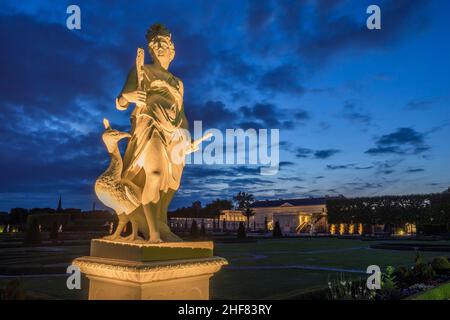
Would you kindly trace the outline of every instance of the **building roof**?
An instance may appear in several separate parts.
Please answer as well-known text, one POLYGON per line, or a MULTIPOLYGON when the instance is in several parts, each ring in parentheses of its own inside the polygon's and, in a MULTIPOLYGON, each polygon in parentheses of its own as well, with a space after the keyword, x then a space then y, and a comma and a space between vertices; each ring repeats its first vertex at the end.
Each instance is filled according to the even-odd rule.
POLYGON ((291 205, 292 206, 306 206, 321 205, 325 205, 327 200, 334 198, 335 197, 322 197, 318 198, 314 198, 292 199, 288 199, 268 200, 256 201, 250 206, 253 208, 279 207, 283 206, 283 205, 287 206, 291 205))

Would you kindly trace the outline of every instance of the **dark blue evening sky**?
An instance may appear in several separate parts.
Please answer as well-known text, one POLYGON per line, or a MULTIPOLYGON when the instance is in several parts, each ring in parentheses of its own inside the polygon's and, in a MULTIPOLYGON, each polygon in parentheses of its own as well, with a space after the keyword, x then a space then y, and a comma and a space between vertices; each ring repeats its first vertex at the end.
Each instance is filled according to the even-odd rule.
POLYGON ((145 46, 145 31, 154 22, 164 23, 172 32, 177 54, 170 71, 183 80, 185 88, 185 109, 189 120, 203 120, 205 128, 245 128, 249 126, 280 129, 280 172, 274 176, 260 176, 256 167, 190 165, 186 167, 181 187, 173 203, 173 208, 199 200, 204 203, 217 197, 227 198, 241 190, 252 192, 258 199, 342 194, 348 196, 441 192, 450 186, 450 104, 450 30, 448 22, 450 2, 445 0, 361 0, 231 1, 57 1, 3 0, 0 5, 1 78, 0 83, 0 211, 15 207, 56 207, 58 195, 62 194, 64 207, 90 208, 95 198, 93 187, 95 179, 106 168, 109 159, 101 140, 102 118, 107 117, 116 128, 129 129, 129 112, 118 112, 114 106, 114 100, 134 60, 137 47, 145 46), (382 12, 382 30, 370 31, 366 28, 366 7, 371 4, 380 5, 382 12), (81 7, 81 30, 66 29, 66 7, 75 3, 81 7))

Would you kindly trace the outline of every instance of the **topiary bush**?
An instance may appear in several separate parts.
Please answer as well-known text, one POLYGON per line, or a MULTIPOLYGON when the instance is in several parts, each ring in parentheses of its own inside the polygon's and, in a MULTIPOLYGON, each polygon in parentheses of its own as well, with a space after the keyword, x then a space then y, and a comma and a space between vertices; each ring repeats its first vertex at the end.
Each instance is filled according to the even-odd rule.
POLYGON ((39 223, 37 219, 32 219, 30 220, 27 226, 25 237, 25 243, 28 244, 37 244, 41 243, 41 233, 39 229, 39 223))
POLYGON ((237 232, 237 237, 241 239, 244 238, 246 238, 246 233, 245 228, 243 222, 239 222, 239 226, 237 232))
POLYGON ((408 268, 404 266, 400 266, 395 269, 396 284, 401 288, 406 288, 413 284, 414 279, 413 278, 413 270, 412 268, 408 268))
POLYGON ((415 264, 413 272, 413 277, 419 282, 428 282, 432 280, 436 275, 436 273, 431 265, 424 262, 422 256, 418 253, 417 252, 415 259, 415 264))
POLYGON ((201 237, 205 237, 206 235, 206 231, 204 222, 202 219, 201 224, 200 231, 200 235, 201 237))
POLYGON ((443 257, 436 257, 432 260, 431 265, 432 267, 435 272, 439 274, 445 274, 449 272, 450 272, 450 263, 447 258, 443 257))
POLYGON ((283 236, 282 234, 280 225, 278 221, 276 221, 274 226, 273 233, 274 234, 272 234, 274 238, 278 238, 283 236))
POLYGON ((51 228, 49 237, 51 238, 49 239, 53 241, 51 242, 56 242, 58 239, 59 234, 58 231, 58 226, 57 221, 54 221, 51 228))
POLYGON ((191 238, 195 238, 194 239, 198 237, 198 234, 199 232, 196 220, 194 219, 191 224, 190 234, 191 238))

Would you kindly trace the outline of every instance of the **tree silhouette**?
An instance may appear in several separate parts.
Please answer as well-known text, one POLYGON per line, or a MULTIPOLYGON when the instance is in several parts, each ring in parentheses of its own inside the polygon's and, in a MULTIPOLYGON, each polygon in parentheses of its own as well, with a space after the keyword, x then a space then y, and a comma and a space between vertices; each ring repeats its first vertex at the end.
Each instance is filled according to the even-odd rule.
POLYGON ((249 227, 249 218, 255 214, 253 210, 251 209, 251 205, 255 200, 254 201, 254 196, 252 194, 240 191, 237 195, 233 197, 234 201, 236 202, 236 206, 238 210, 242 210, 247 219, 247 229, 251 229, 249 227))

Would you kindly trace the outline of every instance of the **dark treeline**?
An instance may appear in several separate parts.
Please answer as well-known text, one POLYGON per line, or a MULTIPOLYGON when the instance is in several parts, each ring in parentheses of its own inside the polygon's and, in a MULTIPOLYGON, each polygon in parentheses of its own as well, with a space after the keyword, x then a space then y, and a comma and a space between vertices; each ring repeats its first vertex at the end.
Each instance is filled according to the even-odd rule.
POLYGON ((408 223, 412 223, 418 226, 435 225, 439 225, 446 226, 447 231, 449 231, 450 221, 450 193, 446 192, 438 194, 415 195, 395 196, 366 197, 350 199, 346 198, 332 199, 327 201, 328 221, 333 224, 342 223, 382 224, 401 225, 408 223))
POLYGON ((47 216, 58 216, 65 217, 61 220, 68 221, 66 220, 89 219, 102 219, 111 218, 111 212, 105 210, 87 211, 83 211, 80 209, 74 208, 70 208, 58 210, 51 208, 35 208, 31 209, 21 208, 12 208, 9 213, 7 212, 0 212, 0 224, 23 225, 27 224, 28 217, 33 216, 38 216, 42 217, 47 216))
POLYGON ((221 210, 231 210, 233 207, 233 203, 228 200, 217 199, 209 203, 203 208, 200 201, 193 202, 191 206, 187 207, 183 207, 175 210, 169 213, 169 217, 197 218, 219 218, 221 210))

